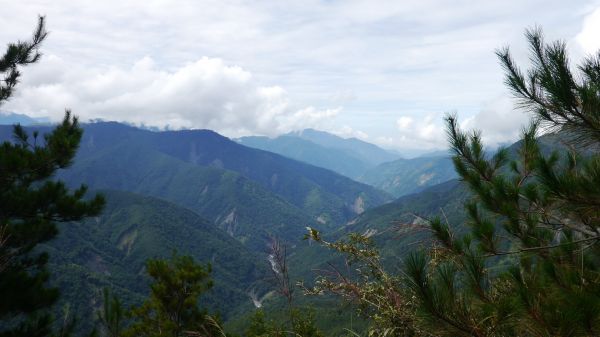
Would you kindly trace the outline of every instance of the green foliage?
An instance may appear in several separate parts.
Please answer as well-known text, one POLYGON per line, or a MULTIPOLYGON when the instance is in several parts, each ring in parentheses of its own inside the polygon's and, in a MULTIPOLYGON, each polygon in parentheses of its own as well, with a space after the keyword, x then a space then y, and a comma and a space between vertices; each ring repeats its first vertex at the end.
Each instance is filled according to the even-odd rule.
POLYGON ((41 55, 38 49, 41 44, 47 35, 45 28, 45 21, 44 17, 39 17, 38 24, 31 41, 20 41, 16 43, 9 43, 6 52, 0 58, 0 73, 4 74, 3 84, 0 84, 0 104, 4 101, 10 98, 21 74, 20 73, 18 67, 34 63, 40 59, 41 55))
POLYGON ((196 261, 210 261, 213 266, 212 274, 215 284, 203 297, 204 306, 212 312, 219 312, 226 320, 239 311, 251 310, 252 305, 247 293, 251 288, 261 297, 267 290, 267 284, 260 282, 268 273, 266 259, 251 251, 212 223, 200 217, 191 211, 160 199, 120 191, 102 190, 108 203, 100 216, 76 223, 65 224, 59 236, 43 246, 50 255, 49 267, 52 275, 53 284, 61 289, 60 304, 67 304, 82 317, 90 318, 79 322, 77 331, 88 331, 93 328, 96 307, 94 303, 103 303, 103 289, 108 287, 124 306, 140 305, 148 294, 148 286, 151 280, 144 271, 146 260, 154 258, 168 258, 175 248, 181 254, 193 256, 196 261))
POLYGON ((262 337, 271 336, 275 337, 284 336, 284 332, 279 329, 276 324, 272 321, 267 321, 265 314, 263 310, 257 310, 250 319, 250 324, 245 332, 245 337, 262 337))
POLYGON ((442 335, 461 336, 597 336, 600 328, 600 251, 599 240, 600 214, 598 210, 600 192, 598 143, 600 139, 598 94, 598 57, 590 57, 578 68, 583 72, 579 82, 570 71, 564 43, 544 44, 540 30, 530 30, 527 34, 532 53, 533 68, 527 71, 527 79, 515 65, 507 49, 497 52, 507 72, 507 83, 522 105, 534 113, 534 121, 523 133, 517 160, 509 161, 506 150, 501 150, 490 158, 484 154, 480 133, 462 133, 453 115, 447 118, 449 139, 453 150, 456 170, 476 196, 475 202, 466 205, 472 234, 450 240, 452 234, 448 226, 435 222, 432 228, 445 253, 434 259, 419 253, 413 254, 406 264, 412 287, 421 302, 420 315, 430 328, 442 335), (544 156, 536 137, 540 125, 559 131, 572 147, 565 157, 556 152, 544 156))
MULTIPOLYGON (((100 195, 90 200, 84 200, 87 188, 83 185, 71 192, 62 182, 50 180, 57 170, 69 167, 77 150, 83 132, 76 119, 67 111, 62 122, 40 140, 35 132, 32 140, 22 127, 16 125, 13 131, 14 141, 0 143, 0 299, 0 336, 47 336, 50 332, 52 320, 48 310, 58 298, 58 289, 48 287, 49 274, 46 266, 48 254, 35 250, 36 246, 53 238, 57 233, 56 222, 76 221, 100 213, 105 201, 100 195)), ((10 96, 19 76, 18 66, 36 62, 41 57, 37 49, 46 36, 44 19, 40 18, 32 41, 9 44, 6 54, 0 60, 0 72, 7 73, 4 83, 0 88, 0 103, 10 96)), ((64 334, 71 329, 68 323, 63 330, 64 334)))
POLYGON ((123 330, 125 312, 118 297, 114 295, 111 296, 109 289, 105 288, 103 292, 103 310, 98 312, 98 320, 100 323, 103 334, 103 336, 110 337, 120 337, 123 330))
POLYGON ((385 271, 378 251, 369 237, 353 233, 349 235, 348 239, 335 242, 329 242, 322 239, 317 231, 310 229, 307 237, 336 252, 343 254, 346 258, 345 264, 352 270, 342 271, 332 265, 330 270, 319 276, 312 287, 304 287, 305 295, 322 295, 328 293, 341 297, 345 301, 357 304, 358 315, 370 320, 372 324, 369 332, 369 336, 405 336, 414 335, 417 331, 414 320, 416 306, 408 289, 403 284, 404 278, 385 271))
POLYGON ((147 262, 147 272, 154 280, 151 289, 150 297, 140 306, 132 309, 130 315, 133 321, 123 334, 125 336, 166 336, 170 337, 189 336, 216 336, 221 335, 222 331, 217 324, 217 320, 209 316, 206 311, 199 308, 198 299, 202 294, 212 287, 212 282, 209 278, 211 270, 210 265, 204 266, 196 264, 191 256, 179 256, 174 254, 170 261, 159 259, 152 259, 147 262))
POLYGON ((249 326, 245 331, 244 336, 249 337, 285 337, 289 336, 306 337, 323 337, 324 335, 315 325, 314 310, 294 308, 291 313, 291 326, 287 326, 286 324, 278 323, 275 320, 267 318, 263 310, 258 310, 251 316, 249 326))
MULTIPOLYGON (((388 272, 369 238, 374 231, 351 235, 348 240, 329 243, 315 230, 309 231, 309 237, 333 251, 343 253, 350 270, 327 273, 318 278, 315 287, 308 289, 309 293, 332 293, 359 304, 359 311, 374 322, 369 334, 384 336, 597 336, 600 328, 600 238, 599 187, 600 157, 598 153, 600 136, 598 125, 600 76, 600 54, 589 58, 578 68, 582 73, 579 77, 571 73, 563 43, 544 44, 540 31, 527 32, 532 52, 533 68, 524 76, 514 64, 507 49, 497 52, 507 72, 507 83, 523 105, 534 114, 534 122, 524 130, 518 146, 500 150, 494 155, 486 154, 479 132, 467 133, 460 130, 454 115, 447 118, 448 132, 456 171, 475 198, 464 205, 465 215, 432 219, 416 216, 420 220, 404 226, 412 229, 425 228, 433 234, 430 249, 413 252, 404 258, 404 271, 398 275, 388 272), (546 150, 555 138, 566 142, 562 152, 546 150), (538 138, 539 129, 559 133, 538 138), (451 226, 454 221, 466 225, 451 226), (468 225, 470 233, 463 232, 468 225)), ((384 210, 388 221, 402 213, 390 211, 395 206, 405 206, 407 200, 418 199, 427 204, 424 196, 435 197, 434 190, 373 210, 379 218, 384 210)), ((372 229, 372 215, 367 212, 351 226, 372 229)), ((433 202, 441 205, 450 204, 449 200, 433 202)), ((415 205, 422 211, 423 205, 415 205)), ((453 191, 459 190, 454 183, 453 191)))

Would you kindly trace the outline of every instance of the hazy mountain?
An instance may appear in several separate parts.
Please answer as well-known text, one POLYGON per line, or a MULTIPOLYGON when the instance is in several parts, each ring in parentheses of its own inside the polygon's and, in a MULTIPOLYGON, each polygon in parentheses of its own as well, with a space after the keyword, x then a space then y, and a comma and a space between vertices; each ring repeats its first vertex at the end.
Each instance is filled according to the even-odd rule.
POLYGON ((400 159, 390 162, 383 163, 366 171, 358 180, 376 187, 385 191, 397 197, 420 191, 428 187, 453 179, 457 177, 452 161, 449 156, 435 156, 433 157, 419 157, 411 159, 400 159))
POLYGON ((340 223, 371 207, 379 205, 389 200, 389 195, 368 185, 359 183, 332 171, 287 158, 277 154, 244 146, 209 130, 185 130, 153 133, 154 146, 162 152, 185 161, 199 165, 206 165, 235 171, 261 184, 266 188, 315 217, 326 223, 340 223))
POLYGON ((346 150, 322 146, 309 140, 294 136, 288 135, 284 135, 276 138, 271 138, 258 136, 244 137, 237 139, 239 143, 247 146, 272 152, 317 166, 325 168, 354 179, 363 174, 372 165, 346 150))
MULTIPOLYGON (((450 152, 446 150, 433 152, 429 154, 410 159, 399 159, 394 161, 383 163, 366 171, 363 175, 357 178, 357 180, 371 185, 387 192, 397 197, 421 191, 428 187, 454 179, 458 177, 454 169, 450 152)), ((543 136, 539 139, 540 145, 543 151, 547 153, 555 149, 565 148, 560 136, 551 134, 543 136)), ((506 145, 511 156, 515 157, 520 143, 506 145)), ((487 151, 490 155, 495 153, 496 149, 488 149, 487 151)))
POLYGON ((348 154, 372 166, 385 162, 394 160, 400 158, 400 154, 383 149, 373 144, 354 138, 344 138, 322 131, 311 129, 303 129, 305 130, 291 132, 286 136, 292 136, 308 140, 327 148, 342 150, 348 154))
MULTIPOLYGON (((162 198, 192 210, 211 221, 254 249, 263 250, 273 236, 296 241, 301 238, 307 225, 312 225, 324 229, 333 228, 371 207, 382 204, 390 198, 387 194, 330 171, 267 152, 246 147, 208 130, 153 132, 115 123, 96 123, 84 125, 85 132, 75 164, 58 176, 71 184, 85 183, 96 189, 117 189, 162 198)), ((10 127, 0 127, 0 137, 7 139, 10 135, 10 127)))
POLYGON ((34 125, 39 124, 46 124, 50 121, 46 118, 33 118, 23 114, 11 113, 13 112, 0 111, 0 125, 7 125, 20 124, 24 126, 34 125))

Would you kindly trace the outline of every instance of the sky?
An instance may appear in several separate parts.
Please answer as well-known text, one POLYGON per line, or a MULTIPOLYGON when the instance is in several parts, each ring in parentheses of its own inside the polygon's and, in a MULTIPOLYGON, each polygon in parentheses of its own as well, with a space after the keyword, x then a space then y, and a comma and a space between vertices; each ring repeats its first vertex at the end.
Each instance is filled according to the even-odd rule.
POLYGON ((495 49, 509 45, 519 65, 528 66, 528 54, 524 33, 526 28, 540 25, 548 41, 559 39, 566 42, 574 63, 600 48, 600 0, 511 0, 495 1, 431 0, 361 1, 357 0, 249 1, 134 1, 0 0, 0 45, 30 37, 39 14, 46 16, 49 35, 42 47, 43 56, 39 63, 23 69, 23 77, 12 98, 0 110, 59 120, 67 107, 83 121, 95 119, 112 120, 160 128, 208 128, 232 138, 248 135, 275 136, 295 130, 315 128, 347 137, 356 137, 388 148, 430 150, 447 148, 442 116, 456 112, 464 128, 481 130, 489 146, 517 140, 521 126, 527 123, 529 115, 514 108, 514 102, 503 83, 503 72, 494 54, 495 49))

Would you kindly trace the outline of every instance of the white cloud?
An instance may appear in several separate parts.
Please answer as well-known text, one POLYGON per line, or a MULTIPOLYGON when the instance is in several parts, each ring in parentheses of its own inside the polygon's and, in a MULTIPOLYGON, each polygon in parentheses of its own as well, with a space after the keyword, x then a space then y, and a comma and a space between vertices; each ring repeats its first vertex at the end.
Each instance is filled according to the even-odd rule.
POLYGON ((482 110, 475 115, 460 122, 462 128, 470 130, 480 130, 482 133, 482 140, 487 146, 495 147, 501 144, 511 143, 517 141, 520 137, 522 128, 529 123, 532 117, 530 113, 516 108, 514 100, 509 97, 503 97, 491 101, 484 104, 482 110))
POLYGON ((406 148, 417 148, 421 147, 427 149, 431 148, 444 147, 445 145, 445 138, 443 126, 436 114, 428 114, 419 119, 416 119, 412 117, 404 116, 401 117, 396 120, 398 135, 395 139, 396 144, 406 148))
POLYGON ((366 141, 369 139, 369 135, 366 133, 360 130, 356 130, 351 127, 348 125, 343 125, 342 127, 338 128, 333 128, 326 130, 340 137, 345 138, 357 138, 366 141))
POLYGON ((338 104, 342 104, 347 103, 353 101, 357 99, 357 95, 351 90, 339 90, 333 94, 329 96, 329 100, 334 103, 338 104))
MULTIPOLYGON (((464 130, 478 130, 482 132, 483 141, 485 145, 494 148, 500 145, 515 142, 520 136, 523 126, 527 125, 530 119, 530 114, 515 108, 515 101, 507 96, 488 101, 482 104, 482 109, 472 117, 462 118, 459 114, 459 125, 464 130)), ((396 119, 396 134, 389 137, 380 136, 375 138, 374 142, 385 147, 405 149, 409 153, 435 149, 443 149, 448 147, 447 138, 443 119, 438 113, 423 114, 420 118, 403 115, 396 119)))
MULTIPOLYGON (((457 111, 462 120, 489 128, 485 122, 494 118, 484 116, 487 103, 495 97, 508 95, 502 83, 502 71, 493 53, 495 48, 510 44, 520 65, 527 61, 527 48, 523 34, 524 28, 537 24, 543 27, 549 40, 562 39, 592 51, 597 47, 598 25, 598 0, 534 0, 472 1, 408 0, 404 1, 362 0, 331 1, 311 0, 293 2, 271 1, 252 2, 208 0, 152 1, 133 0, 105 1, 30 0, 26 1, 4 1, 0 15, 4 27, 0 32, 0 43, 22 39, 32 30, 37 14, 46 14, 51 33, 43 47, 45 54, 34 80, 29 67, 22 72, 31 78, 17 89, 22 93, 35 91, 37 103, 21 99, 18 107, 37 114, 58 114, 67 105, 85 116, 137 121, 150 125, 164 124, 213 128, 233 135, 256 132, 269 135, 309 126, 332 131, 346 125, 396 148, 411 146, 421 148, 446 147, 441 125, 444 111, 457 111), (397 119, 411 118, 411 130, 399 132, 397 119), (222 65, 208 64, 219 59, 222 65)), ((506 139, 495 130, 494 139, 506 139)), ((513 130, 501 129, 509 135, 513 130)))
POLYGON ((584 22, 583 20, 582 30, 577 34, 575 39, 584 51, 589 54, 597 52, 600 48, 600 39, 598 38, 600 35, 600 8, 598 8, 585 17, 584 22))
POLYGON ((406 116, 402 116, 397 120, 397 124, 399 129, 402 130, 408 129, 412 124, 413 122, 413 118, 406 116))
POLYGON ((295 107, 290 100, 286 91, 278 86, 262 86, 255 81, 251 73, 239 67, 227 65, 221 59, 205 57, 170 71, 159 69, 150 57, 144 57, 127 68, 110 67, 105 69, 97 69, 71 65, 55 56, 49 56, 47 62, 53 66, 32 66, 24 75, 22 86, 5 106, 7 110, 23 112, 35 117, 48 116, 55 120, 61 118, 64 108, 69 108, 83 120, 99 118, 160 127, 168 126, 172 128, 209 128, 230 136, 254 134, 274 135, 300 128, 315 127, 323 120, 335 117, 341 108, 320 110, 312 106, 295 107))

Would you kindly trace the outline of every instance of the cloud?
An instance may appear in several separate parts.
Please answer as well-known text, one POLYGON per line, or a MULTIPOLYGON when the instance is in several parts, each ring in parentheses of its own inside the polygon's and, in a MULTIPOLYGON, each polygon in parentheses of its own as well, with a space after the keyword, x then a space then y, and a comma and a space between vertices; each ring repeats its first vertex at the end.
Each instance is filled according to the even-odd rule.
POLYGON ((353 129, 353 128, 347 125, 343 125, 342 127, 336 128, 331 128, 326 130, 340 137, 345 138, 357 138, 366 141, 369 139, 369 135, 367 133, 360 130, 353 129))
POLYGON ((349 90, 338 90, 338 91, 331 95, 330 94, 329 100, 334 103, 338 104, 342 104, 346 103, 351 102, 357 99, 356 95, 353 91, 349 90))
POLYGON ((397 120, 397 124, 399 129, 402 130, 408 129, 413 123, 413 118, 407 116, 403 116, 398 119, 397 120))
POLYGON ((25 113, 35 117, 49 116, 55 120, 61 118, 64 108, 71 109, 84 120, 98 118, 142 124, 149 126, 177 128, 208 128, 232 136, 253 134, 274 135, 296 129, 316 126, 323 120, 335 117, 342 108, 318 109, 312 106, 296 107, 290 100, 286 91, 278 86, 262 86, 254 79, 252 74, 240 67, 228 65, 221 59, 204 57, 169 71, 160 69, 150 57, 144 57, 127 68, 109 67, 105 69, 88 68, 69 64, 56 56, 50 56, 43 65, 31 67, 24 75, 22 86, 6 105, 6 109, 25 113))
POLYGON ((484 104, 482 110, 474 116, 460 121, 460 124, 463 129, 474 130, 480 130, 482 133, 482 139, 485 144, 492 147, 517 141, 520 137, 522 128, 530 122, 531 118, 531 114, 521 109, 516 109, 515 102, 511 97, 503 97, 491 101, 484 104))
POLYGON ((600 36, 600 8, 598 8, 585 17, 582 27, 581 31, 576 35, 575 39, 580 46, 585 52, 590 54, 597 52, 600 48, 600 41, 597 36, 600 36))
MULTIPOLYGON (((493 52, 495 48, 510 45, 520 65, 527 61, 527 48, 523 34, 525 28, 538 23, 543 27, 549 40, 562 39, 592 51, 598 47, 597 0, 566 1, 562 0, 531 0, 479 1, 476 6, 470 1, 408 0, 404 1, 362 0, 335 1, 311 0, 293 2, 267 1, 254 2, 209 0, 153 1, 132 0, 106 1, 29 0, 4 2, 0 43, 26 38, 33 27, 37 13, 46 14, 51 33, 42 48, 46 55, 42 60, 32 88, 22 84, 20 91, 34 90, 44 104, 36 104, 22 99, 18 105, 33 113, 58 114, 66 105, 88 116, 184 126, 209 127, 234 135, 254 132, 268 135, 309 126, 329 130, 338 130, 345 125, 369 135, 371 140, 382 139, 393 147, 445 147, 442 123, 443 113, 456 110, 461 119, 490 129, 497 125, 485 125, 484 111, 489 101, 508 93, 502 83, 502 71, 493 52), (412 129, 399 132, 397 119, 411 117, 412 129), (198 74, 212 67, 215 77, 198 74), (220 60, 221 64, 208 65, 210 60, 220 60), (56 55, 57 60, 49 61, 49 55, 56 55), (187 84, 197 89, 183 89, 187 84), (169 93, 166 83, 175 90, 169 93), (179 102, 166 102, 167 97, 179 102)), ((22 71, 27 77, 32 68, 22 71)), ((513 130, 502 129, 512 136, 513 130)))
POLYGON ((398 136, 394 141, 407 148, 417 148, 421 147, 426 148, 436 148, 445 146, 445 136, 443 126, 441 125, 441 121, 436 114, 428 114, 419 119, 407 116, 402 116, 396 120, 398 136))
MULTIPOLYGON (((500 97, 482 104, 482 109, 474 115, 466 118, 459 117, 459 124, 462 129, 468 131, 476 130, 481 131, 484 144, 491 148, 517 141, 520 137, 522 128, 530 121, 530 114, 515 108, 515 101, 509 97, 500 97)), ((435 113, 428 113, 419 118, 405 115, 396 119, 396 125, 397 133, 390 137, 375 137, 374 142, 385 147, 403 148, 407 150, 421 150, 442 149, 448 147, 447 138, 442 117, 435 113)))

